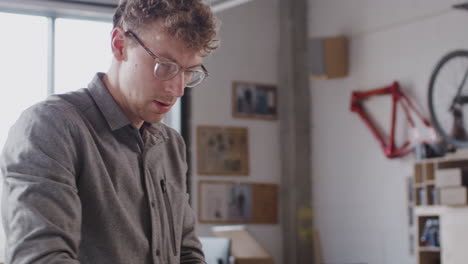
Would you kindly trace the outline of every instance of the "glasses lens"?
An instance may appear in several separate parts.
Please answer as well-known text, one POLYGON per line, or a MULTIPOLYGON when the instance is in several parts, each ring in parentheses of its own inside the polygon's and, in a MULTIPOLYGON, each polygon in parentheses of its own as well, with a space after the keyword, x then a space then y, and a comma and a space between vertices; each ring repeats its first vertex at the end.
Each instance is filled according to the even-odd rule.
POLYGON ((204 71, 200 70, 189 70, 191 71, 186 71, 184 72, 185 76, 184 77, 187 82, 186 87, 194 87, 198 85, 206 78, 206 74, 204 71))
POLYGON ((155 76, 161 80, 168 80, 172 78, 177 74, 179 70, 179 66, 176 63, 163 61, 159 61, 157 60, 154 71, 155 76))

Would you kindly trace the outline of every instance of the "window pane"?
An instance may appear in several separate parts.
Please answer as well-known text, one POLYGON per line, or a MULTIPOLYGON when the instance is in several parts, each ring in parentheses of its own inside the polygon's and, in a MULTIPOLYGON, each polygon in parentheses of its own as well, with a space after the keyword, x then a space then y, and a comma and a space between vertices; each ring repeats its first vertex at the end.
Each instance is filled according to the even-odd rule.
POLYGON ((0 149, 2 148, 6 139, 8 131, 11 126, 17 119, 22 111, 33 104, 46 98, 47 92, 47 49, 48 27, 47 18, 42 17, 4 13, 0 13, 0 25, 15 25, 2 27, 2 41, 0 41, 0 74, 1 72, 0 84, 2 88, 2 96, 0 96, 0 149))
POLYGON ((86 87, 92 79, 96 72, 106 72, 110 66, 111 60, 110 34, 112 29, 112 23, 71 19, 57 19, 56 24, 55 49, 56 47, 55 62, 55 93, 62 93, 86 87))
POLYGON ((171 127, 180 133, 181 133, 181 99, 179 98, 175 104, 173 106, 169 112, 168 112, 163 120, 164 121, 162 122, 171 127))
MULTIPOLYGON (((0 151, 2 150, 8 134, 9 129, 18 118, 21 112, 33 104, 45 98, 47 94, 47 48, 48 26, 47 19, 43 17, 3 13, 0 12, 0 25, 14 25, 2 27, 2 41, 0 41, 0 74, 1 72, 0 85, 2 88, 2 96, 0 96, 0 151)), ((0 261, 4 261, 4 255, 5 235, 1 227, 0 235, 0 261)), ((0 180, 0 190, 3 187, 0 180)))

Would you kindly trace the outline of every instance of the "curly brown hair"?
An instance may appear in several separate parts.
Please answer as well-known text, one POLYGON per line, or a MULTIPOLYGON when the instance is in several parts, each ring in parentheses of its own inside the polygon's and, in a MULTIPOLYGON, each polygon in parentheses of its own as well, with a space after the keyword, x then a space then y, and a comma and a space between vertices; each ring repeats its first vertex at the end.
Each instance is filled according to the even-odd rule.
POLYGON ((217 31, 217 25, 216 20, 210 8, 200 0, 121 0, 115 12, 113 19, 114 28, 118 26, 124 27, 138 32, 142 28, 157 20, 163 21, 166 31, 176 38, 182 40, 189 49, 203 52, 207 54, 216 49, 220 41, 216 39, 217 31))

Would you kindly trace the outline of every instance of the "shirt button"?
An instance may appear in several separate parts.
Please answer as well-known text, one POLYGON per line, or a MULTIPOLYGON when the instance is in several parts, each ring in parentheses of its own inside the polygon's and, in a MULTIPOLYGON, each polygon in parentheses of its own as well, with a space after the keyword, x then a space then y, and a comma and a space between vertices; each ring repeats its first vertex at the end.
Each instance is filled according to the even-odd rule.
POLYGON ((160 256, 160 250, 158 248, 156 251, 156 256, 160 256))
POLYGON ((151 201, 151 205, 154 209, 155 205, 155 201, 153 201, 155 200, 151 201))

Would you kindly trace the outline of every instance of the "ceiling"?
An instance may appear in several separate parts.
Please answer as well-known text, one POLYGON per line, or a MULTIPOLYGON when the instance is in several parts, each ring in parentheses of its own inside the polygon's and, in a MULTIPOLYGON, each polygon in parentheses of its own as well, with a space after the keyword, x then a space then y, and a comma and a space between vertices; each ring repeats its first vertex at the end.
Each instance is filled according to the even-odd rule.
MULTIPOLYGON (((118 4, 119 0, 51 0, 49 1, 63 2, 76 3, 101 5, 104 6, 114 6, 118 4)), ((242 2, 238 0, 204 0, 205 2, 211 6, 214 6, 222 4, 232 3, 237 2, 242 2)))
MULTIPOLYGON (((66 15, 108 19, 112 17, 112 15, 120 0, 0 0, 0 10, 9 11, 7 10, 24 12, 43 13, 51 15, 66 15)), ((235 7, 253 0, 203 0, 208 4, 209 4, 215 13, 235 7)))
MULTIPOLYGON (((116 4, 120 1, 116 0, 74 0, 77 2, 83 2, 100 3, 116 4)), ((224 2, 227 0, 205 0, 205 2, 207 2, 209 4, 220 2, 224 2)))

